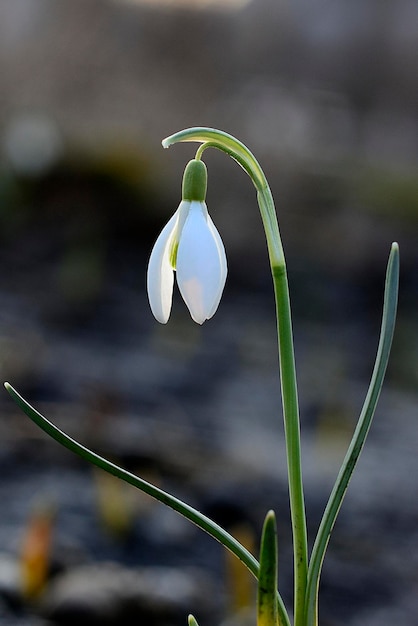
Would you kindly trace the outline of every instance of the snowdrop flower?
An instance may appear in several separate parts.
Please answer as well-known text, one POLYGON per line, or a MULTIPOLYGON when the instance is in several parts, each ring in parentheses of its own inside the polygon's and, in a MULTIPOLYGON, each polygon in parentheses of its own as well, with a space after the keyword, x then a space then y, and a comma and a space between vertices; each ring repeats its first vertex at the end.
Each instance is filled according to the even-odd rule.
POLYGON ((148 265, 147 280, 148 295, 151 309, 156 319, 164 324, 168 321, 171 309, 175 271, 180 292, 194 321, 200 324, 213 316, 217 309, 225 284, 227 272, 227 262, 224 248, 221 238, 208 213, 205 201, 207 182, 206 166, 202 161, 194 159, 187 164, 183 177, 182 200, 177 210, 161 232, 153 248, 148 265))

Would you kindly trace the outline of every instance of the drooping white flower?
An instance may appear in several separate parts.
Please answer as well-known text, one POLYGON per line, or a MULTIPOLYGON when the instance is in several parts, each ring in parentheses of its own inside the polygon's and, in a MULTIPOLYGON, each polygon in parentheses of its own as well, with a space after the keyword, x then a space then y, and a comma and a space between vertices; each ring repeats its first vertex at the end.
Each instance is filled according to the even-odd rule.
POLYGON ((183 181, 183 198, 177 210, 161 232, 153 248, 148 265, 147 280, 148 296, 152 312, 159 322, 164 323, 168 321, 171 310, 175 271, 180 292, 194 321, 200 324, 213 316, 219 304, 227 276, 227 262, 224 248, 221 238, 208 213, 205 201, 206 189, 206 168, 202 161, 193 160, 187 165, 183 181))

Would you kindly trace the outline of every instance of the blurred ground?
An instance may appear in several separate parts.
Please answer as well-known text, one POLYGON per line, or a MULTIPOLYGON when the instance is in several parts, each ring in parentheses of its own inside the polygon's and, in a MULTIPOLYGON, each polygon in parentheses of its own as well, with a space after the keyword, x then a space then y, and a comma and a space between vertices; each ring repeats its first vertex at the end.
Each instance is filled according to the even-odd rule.
MULTIPOLYGON (((38 407, 77 438, 164 486, 241 532, 242 521, 253 531, 255 545, 266 509, 275 507, 280 523, 281 585, 286 599, 291 595, 291 563, 284 453, 277 379, 273 303, 264 240, 251 183, 223 154, 205 152, 209 173, 208 207, 225 241, 230 269, 225 294, 216 317, 201 328, 193 324, 178 297, 169 324, 162 328, 151 317, 144 289, 147 258, 156 235, 178 204, 183 167, 194 153, 190 145, 161 150, 161 138, 190 125, 221 127, 247 143, 263 165, 276 199, 289 268, 301 399, 307 504, 312 538, 366 392, 379 332, 385 264, 392 240, 400 242, 402 267, 399 321, 387 381, 369 440, 339 519, 324 568, 321 625, 416 624, 418 511, 416 503, 418 342, 417 325, 418 124, 417 5, 413 0, 344 2, 256 0, 201 10, 149 2, 16 0, 0 4, 0 301, 1 374, 38 407)), ((183 624, 191 611, 205 624, 219 623, 236 610, 224 593, 237 583, 221 550, 181 520, 128 490, 128 495, 45 438, 14 408, 4 391, 0 404, 0 491, 3 504, 0 526, 0 614, 5 624, 105 620, 96 608, 63 599, 71 584, 59 577, 77 570, 84 586, 101 577, 87 568, 97 565, 106 581, 136 576, 121 586, 153 595, 137 577, 148 567, 197 568, 183 584, 183 603, 161 595, 147 607, 143 595, 125 597, 115 588, 106 620, 183 624), (22 605, 16 564, 33 511, 45 501, 55 509, 50 583, 40 601, 22 605)))

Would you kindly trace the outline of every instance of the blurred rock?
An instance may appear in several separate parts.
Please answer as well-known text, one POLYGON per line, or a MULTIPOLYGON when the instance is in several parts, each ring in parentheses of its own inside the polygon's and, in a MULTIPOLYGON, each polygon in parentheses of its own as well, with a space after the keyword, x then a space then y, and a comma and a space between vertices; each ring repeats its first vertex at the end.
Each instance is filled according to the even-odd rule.
POLYGON ((23 605, 20 570, 18 559, 11 554, 1 553, 0 556, 0 597, 5 605, 14 610, 21 609, 23 605))
POLYGON ((65 625, 76 622, 83 625, 106 625, 147 623, 152 624, 184 624, 190 611, 197 612, 204 617, 216 609, 216 597, 211 593, 212 583, 208 575, 201 571, 187 568, 177 569, 163 568, 129 569, 113 563, 101 563, 73 569, 57 578, 51 585, 42 603, 41 614, 55 623, 65 625))

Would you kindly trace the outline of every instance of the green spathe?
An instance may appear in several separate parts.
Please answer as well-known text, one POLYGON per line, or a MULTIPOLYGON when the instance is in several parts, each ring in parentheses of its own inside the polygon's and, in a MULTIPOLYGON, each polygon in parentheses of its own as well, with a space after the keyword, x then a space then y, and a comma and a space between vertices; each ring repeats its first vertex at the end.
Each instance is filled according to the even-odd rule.
POLYGON ((206 197, 207 185, 207 172, 206 165, 201 160, 193 159, 187 165, 184 172, 182 186, 182 200, 204 202, 206 197))

